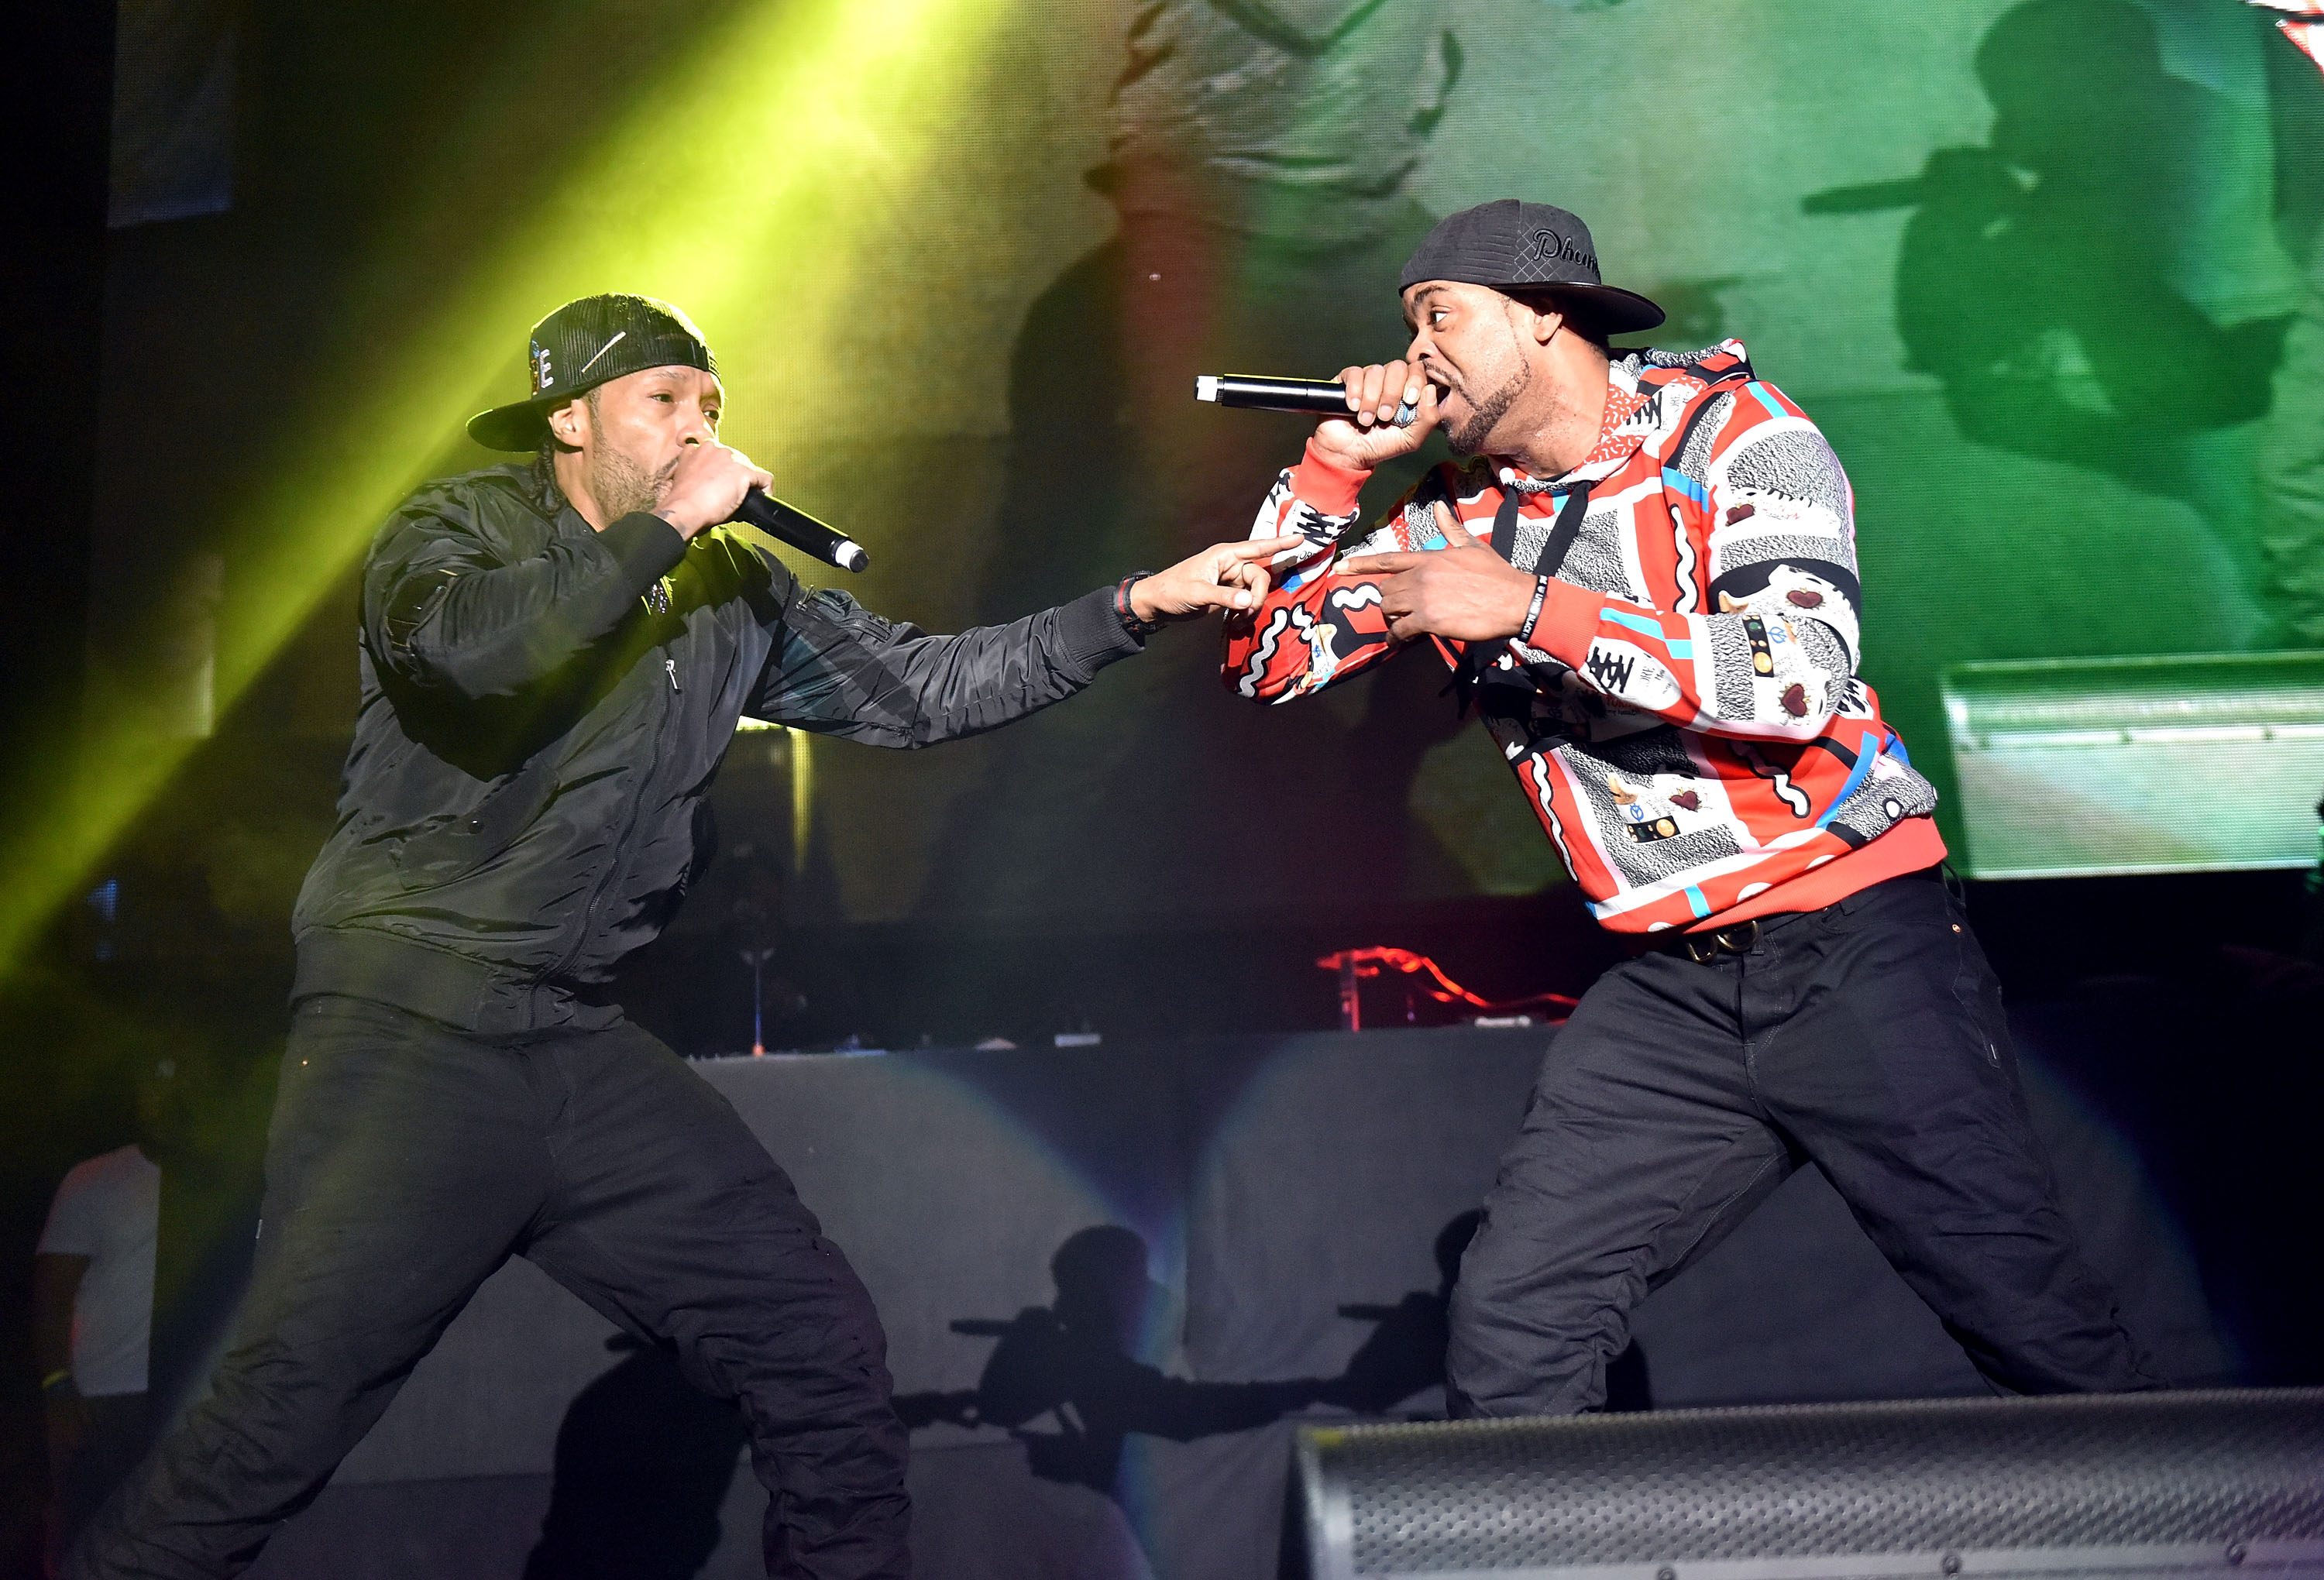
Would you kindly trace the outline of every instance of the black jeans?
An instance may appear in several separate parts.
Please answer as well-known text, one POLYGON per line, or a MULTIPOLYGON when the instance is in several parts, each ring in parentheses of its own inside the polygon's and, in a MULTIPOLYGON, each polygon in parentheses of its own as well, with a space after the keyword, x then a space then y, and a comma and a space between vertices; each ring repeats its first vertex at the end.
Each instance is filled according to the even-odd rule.
POLYGON ((1563 1414, 1602 1404, 1607 1363, 1626 1346, 1629 1314, 1642 1298, 1711 1247, 1804 1161, 1823 1171, 1885 1257, 1938 1316, 1990 1383, 2015 1393, 2128 1390, 2163 1385, 2119 1319, 2113 1293, 2080 1254, 2027 1117, 1997 983, 1955 896, 1932 875, 1889 879, 1824 909, 1763 922, 1756 944, 1703 964, 1674 952, 1649 953, 1609 971, 1591 988, 1551 1047, 1518 1137, 1505 1154, 1451 1301, 1448 1398, 1456 1415, 1563 1414))
POLYGON ((671 1350, 692 1384, 742 1405, 758 1474, 771 1495, 764 1538, 770 1575, 825 1577, 907 1575, 906 1432, 890 1407, 883 1336, 863 1286, 733 1107, 652 1037, 623 1022, 598 1031, 484 1038, 366 1001, 326 996, 296 1006, 270 1138, 257 1273, 234 1342, 206 1396, 100 1516, 76 1551, 75 1575, 191 1578, 238 1574, 283 1520, 309 1503, 482 1282, 512 1254, 523 1254, 611 1320, 671 1350))
POLYGON ((80 1400, 87 1432, 77 1450, 60 1464, 51 1463, 51 1543, 60 1557, 115 1490, 127 1478, 149 1447, 148 1394, 142 1392, 94 1396, 80 1400))

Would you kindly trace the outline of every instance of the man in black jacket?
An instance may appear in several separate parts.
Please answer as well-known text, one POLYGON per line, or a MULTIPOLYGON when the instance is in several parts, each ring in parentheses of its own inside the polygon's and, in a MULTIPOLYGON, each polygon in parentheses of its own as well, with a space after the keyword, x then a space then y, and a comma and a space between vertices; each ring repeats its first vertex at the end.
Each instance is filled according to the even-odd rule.
POLYGON ((606 995, 613 967, 667 923, 696 862, 701 804, 741 714, 890 747, 916 747, 993 729, 1076 693, 1164 622, 1258 602, 1268 556, 1296 540, 1228 545, 1005 626, 936 638, 868 613, 844 593, 802 588, 778 560, 719 528, 767 474, 716 439, 722 390, 704 338, 675 308, 614 295, 568 303, 532 332, 532 396, 471 421, 480 442, 536 457, 426 485, 374 540, 364 580, 360 709, 338 825, 311 869, 294 916, 300 966, 269 1153, 258 1271, 239 1330, 207 1397, 94 1524, 73 1557, 78 1575, 198 1577, 238 1573, 284 1520, 309 1502, 484 1280, 512 1254, 525 1255, 616 1324, 674 1352, 691 1382, 740 1403, 770 1502, 764 1534, 770 1575, 827 1577, 906 1575, 905 1432, 890 1405, 883 1336, 864 1288, 735 1112, 606 995))

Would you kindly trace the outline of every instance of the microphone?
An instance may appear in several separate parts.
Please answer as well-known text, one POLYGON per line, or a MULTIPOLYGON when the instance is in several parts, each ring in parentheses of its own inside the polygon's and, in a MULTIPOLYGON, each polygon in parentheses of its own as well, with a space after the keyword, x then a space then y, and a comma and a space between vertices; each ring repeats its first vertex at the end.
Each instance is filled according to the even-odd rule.
POLYGON ((858 543, 801 510, 771 497, 755 486, 748 490, 733 518, 835 566, 859 573, 869 565, 869 555, 858 543))
MULTIPOLYGON (((1272 378, 1240 375, 1199 375, 1196 380, 1195 400, 1233 409, 1311 413, 1351 418, 1356 415, 1347 405, 1345 388, 1337 381, 1272 378)), ((1416 407, 1411 402, 1401 403, 1392 422, 1398 427, 1409 426, 1416 415, 1416 407)))

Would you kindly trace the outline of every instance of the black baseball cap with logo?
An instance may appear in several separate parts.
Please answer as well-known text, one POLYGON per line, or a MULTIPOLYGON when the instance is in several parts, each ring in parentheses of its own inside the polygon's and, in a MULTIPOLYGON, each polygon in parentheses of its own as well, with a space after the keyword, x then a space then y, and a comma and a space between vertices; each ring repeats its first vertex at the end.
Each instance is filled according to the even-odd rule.
POLYGON ((657 367, 682 365, 716 375, 716 363, 700 330, 679 308, 653 298, 607 293, 570 301, 540 320, 531 330, 529 360, 532 390, 529 398, 483 412, 468 420, 466 431, 480 445, 501 451, 534 451, 548 434, 547 413, 613 379, 657 367))
POLYGON ((1399 294, 1420 281, 1437 280, 1478 284, 1505 290, 1542 288, 1581 298, 1595 308, 1609 334, 1650 329, 1665 322, 1665 311, 1644 295, 1602 283, 1593 242, 1586 225, 1569 210, 1507 198, 1460 211, 1440 221, 1405 265, 1398 282, 1399 294))

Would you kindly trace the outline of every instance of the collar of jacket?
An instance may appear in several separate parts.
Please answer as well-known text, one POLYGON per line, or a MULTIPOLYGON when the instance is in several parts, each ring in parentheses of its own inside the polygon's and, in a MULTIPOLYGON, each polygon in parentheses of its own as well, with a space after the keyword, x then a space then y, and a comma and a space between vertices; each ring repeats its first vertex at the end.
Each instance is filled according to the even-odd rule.
MULTIPOLYGON (((1683 412, 1715 386, 1748 381, 1753 377, 1742 343, 1730 340, 1696 352, 1633 351, 1609 363, 1609 393, 1598 441, 1583 463, 1527 491, 1549 491, 1576 482, 1602 481, 1628 464, 1639 448, 1661 431, 1675 428, 1683 412), (1658 399, 1668 390, 1676 400, 1658 399)), ((1492 476, 1504 486, 1536 482, 1514 457, 1492 456, 1492 476)))
POLYGON ((530 467, 529 500, 547 519, 555 520, 570 503, 556 481, 552 461, 546 454, 539 454, 530 467))
POLYGON ((561 530, 594 533, 595 529, 564 493, 555 478, 553 465, 546 456, 538 455, 527 470, 524 481, 524 491, 527 501, 552 527, 561 530))

